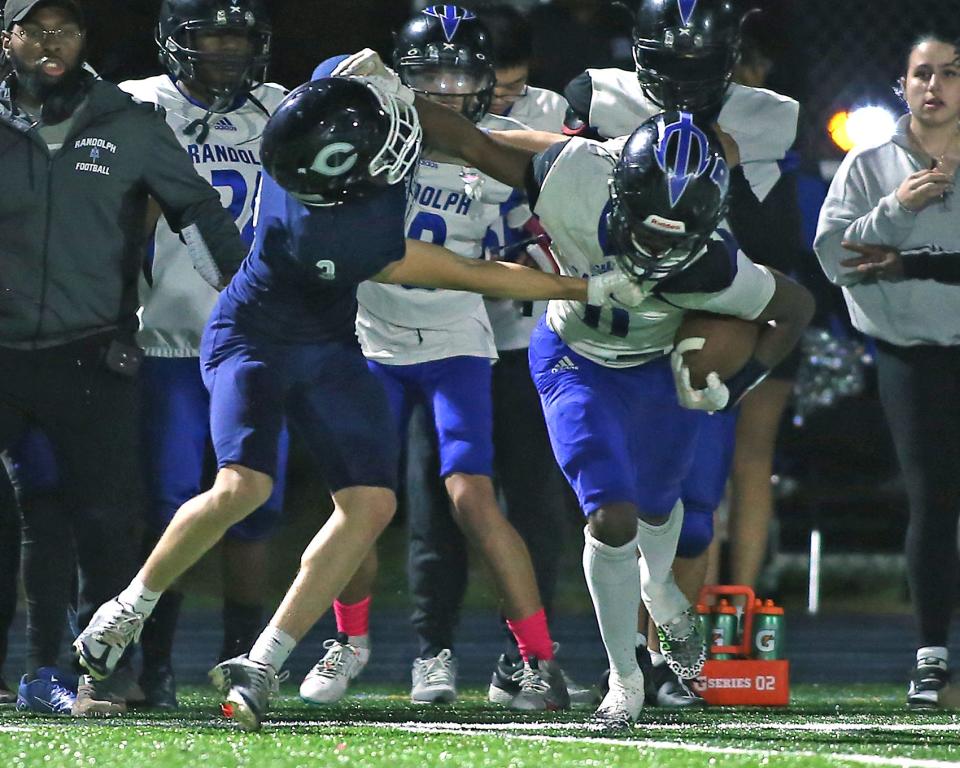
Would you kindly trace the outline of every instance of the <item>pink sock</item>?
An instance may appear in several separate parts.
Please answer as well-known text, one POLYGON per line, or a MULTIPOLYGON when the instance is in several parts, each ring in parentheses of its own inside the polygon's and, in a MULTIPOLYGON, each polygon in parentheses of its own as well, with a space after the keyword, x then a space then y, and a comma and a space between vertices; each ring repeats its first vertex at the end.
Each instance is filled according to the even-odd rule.
POLYGON ((540 660, 548 661, 554 659, 553 644, 549 631, 545 611, 541 607, 539 611, 521 620, 507 620, 507 624, 516 639, 521 656, 526 661, 532 656, 540 660))
POLYGON ((368 597, 356 603, 348 605, 337 600, 334 601, 333 607, 336 619, 337 629, 339 633, 345 634, 349 637, 367 635, 369 631, 369 615, 372 596, 368 597))

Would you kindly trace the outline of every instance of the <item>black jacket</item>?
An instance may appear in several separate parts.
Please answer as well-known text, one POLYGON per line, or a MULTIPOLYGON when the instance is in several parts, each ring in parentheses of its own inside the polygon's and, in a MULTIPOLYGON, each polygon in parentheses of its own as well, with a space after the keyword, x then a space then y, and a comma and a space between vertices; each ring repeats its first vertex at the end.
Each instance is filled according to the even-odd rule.
POLYGON ((145 214, 148 196, 155 198, 175 232, 194 226, 200 235, 195 260, 209 282, 224 282, 236 271, 246 252, 231 216, 222 208, 218 193, 196 173, 191 161, 154 105, 139 103, 113 85, 84 74, 86 97, 75 116, 75 122, 64 145, 52 155, 31 122, 13 108, 9 80, 0 86, 0 346, 29 349, 55 346, 77 338, 118 329, 136 331, 137 280, 146 252, 145 214))

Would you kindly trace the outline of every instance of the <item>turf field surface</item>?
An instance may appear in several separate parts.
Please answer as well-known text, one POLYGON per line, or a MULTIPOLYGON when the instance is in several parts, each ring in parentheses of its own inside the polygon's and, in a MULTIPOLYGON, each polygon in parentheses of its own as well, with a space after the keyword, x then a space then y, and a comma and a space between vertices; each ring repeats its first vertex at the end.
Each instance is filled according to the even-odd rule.
POLYGON ((340 707, 308 708, 288 686, 274 705, 261 733, 245 735, 219 716, 217 700, 204 689, 188 689, 181 697, 181 709, 174 715, 139 713, 109 720, 85 721, 0 711, 0 766, 114 766, 291 768, 298 766, 388 767, 445 766, 540 768, 547 766, 653 766, 669 768, 684 766, 909 766, 943 768, 960 764, 960 717, 947 713, 924 714, 907 712, 902 706, 903 690, 889 686, 798 686, 790 708, 769 710, 727 708, 683 715, 660 709, 645 709, 637 726, 620 734, 593 731, 587 725, 588 711, 528 716, 509 714, 486 703, 480 691, 467 691, 455 707, 414 708, 402 692, 360 686, 340 707))

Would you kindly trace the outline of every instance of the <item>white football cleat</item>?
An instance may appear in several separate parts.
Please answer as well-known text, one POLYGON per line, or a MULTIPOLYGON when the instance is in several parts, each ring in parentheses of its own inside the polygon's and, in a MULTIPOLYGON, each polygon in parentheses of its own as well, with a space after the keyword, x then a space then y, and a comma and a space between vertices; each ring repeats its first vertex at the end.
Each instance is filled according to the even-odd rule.
POLYGON ((326 653, 305 677, 299 689, 300 698, 307 703, 319 705, 336 703, 344 696, 349 685, 361 672, 369 661, 371 649, 354 646, 346 642, 346 637, 341 635, 334 639, 328 639, 323 643, 326 653))
POLYGON ((81 665, 87 670, 93 679, 101 680, 111 675, 127 647, 133 643, 138 642, 143 629, 145 617, 115 597, 101 606, 94 615, 87 627, 78 635, 73 644, 81 665))
POLYGON ((609 690, 591 719, 592 724, 596 727, 605 729, 616 728, 628 728, 635 722, 644 704, 645 694, 644 677, 642 671, 638 670, 627 678, 621 679, 615 672, 611 672, 609 679, 609 690))
POLYGON ((415 703, 453 703, 457 697, 456 679, 457 671, 457 662, 449 649, 443 649, 434 657, 423 659, 415 659, 412 668, 412 678, 411 701, 415 703))

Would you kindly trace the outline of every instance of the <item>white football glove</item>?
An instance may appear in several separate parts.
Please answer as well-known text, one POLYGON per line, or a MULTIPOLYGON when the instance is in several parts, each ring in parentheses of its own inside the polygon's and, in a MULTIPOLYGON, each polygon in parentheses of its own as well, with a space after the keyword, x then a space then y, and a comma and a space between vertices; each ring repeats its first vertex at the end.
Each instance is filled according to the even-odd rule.
POLYGON ((408 105, 412 105, 414 100, 414 92, 403 84, 398 75, 391 69, 385 65, 377 52, 369 48, 365 48, 342 61, 333 71, 333 76, 358 78, 370 83, 382 91, 402 101, 408 105))
POLYGON ((633 309, 637 306, 649 295, 650 291, 630 278, 618 268, 614 269, 599 275, 589 277, 587 289, 587 303, 595 306, 606 307, 618 307, 628 309, 633 309))
POLYGON ((730 397, 729 390, 716 372, 709 373, 706 378, 706 387, 702 389, 695 389, 691 386, 689 369, 685 364, 682 356, 685 352, 703 349, 706 340, 701 337, 690 337, 679 342, 671 353, 671 365, 679 402, 683 408, 707 411, 711 413, 721 410, 728 404, 730 397))

